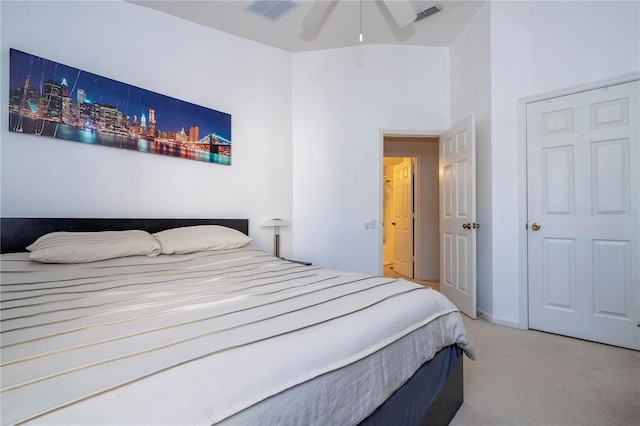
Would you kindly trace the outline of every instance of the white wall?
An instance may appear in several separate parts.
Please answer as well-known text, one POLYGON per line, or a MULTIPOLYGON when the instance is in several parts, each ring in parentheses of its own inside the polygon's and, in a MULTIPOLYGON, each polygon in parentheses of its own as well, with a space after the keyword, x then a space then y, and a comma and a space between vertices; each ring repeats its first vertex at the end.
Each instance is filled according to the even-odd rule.
MULTIPOLYGON (((272 234, 259 224, 272 217, 292 218, 291 84, 292 58, 290 53, 220 32, 125 2, 56 1, 36 2, 1 1, 1 63, 0 98, 4 100, 0 111, 1 195, 0 215, 4 216, 133 217, 249 217, 250 233, 258 246, 270 250, 272 234), (12 133, 7 131, 9 47, 166 95, 232 114, 232 166, 226 166, 12 133)), ((289 231, 283 230, 282 253, 287 256, 291 247, 289 231)))
POLYGON ((518 99, 540 93, 629 73, 640 69, 640 2, 491 2, 491 99, 492 169, 493 273, 493 322, 519 326, 523 316, 519 305, 520 291, 520 272, 526 265, 519 265, 519 199, 525 195, 519 186, 518 129, 517 105, 518 99))
POLYGON ((492 251, 492 235, 494 231, 492 220, 492 168, 491 97, 490 4, 486 3, 458 36, 450 47, 451 109, 451 125, 456 124, 472 113, 476 117, 476 219, 480 226, 477 232, 477 302, 479 312, 490 316, 493 308, 492 251))
POLYGON ((382 135, 385 128, 418 134, 438 134, 449 125, 449 98, 448 49, 410 46, 371 45, 339 49, 293 54, 293 106, 294 252, 298 257, 324 267, 375 274, 382 272, 382 230, 379 225, 382 220, 382 135), (364 222, 373 219, 378 225, 376 230, 365 229, 364 222))
POLYGON ((477 121, 477 204, 478 222, 482 225, 478 234, 478 308, 494 322, 507 325, 522 326, 527 317, 519 304, 527 297, 521 293, 521 273, 527 265, 519 265, 519 202, 525 195, 519 186, 518 125, 517 109, 518 99, 544 92, 637 71, 640 67, 639 2, 506 2, 494 1, 483 6, 450 47, 451 109, 452 125, 473 112, 477 121))
POLYGON ((0 1, 0 98, 5 99, 0 108, 0 215, 5 216, 133 216, 250 217, 251 233, 260 247, 271 249, 271 232, 258 226, 271 216, 293 220, 293 227, 282 229, 282 255, 311 260, 320 266, 378 274, 382 259, 382 185, 382 133, 438 134, 471 112, 476 114, 478 129, 479 304, 499 323, 518 325, 521 316, 519 246, 519 185, 517 100, 534 94, 636 71, 640 68, 639 2, 494 2, 483 7, 450 48, 378 45, 293 54, 182 21, 126 2, 0 1), (11 47, 233 115, 233 165, 229 167, 12 133, 7 131, 9 51, 11 47), (377 220, 376 230, 365 230, 364 221, 377 220))

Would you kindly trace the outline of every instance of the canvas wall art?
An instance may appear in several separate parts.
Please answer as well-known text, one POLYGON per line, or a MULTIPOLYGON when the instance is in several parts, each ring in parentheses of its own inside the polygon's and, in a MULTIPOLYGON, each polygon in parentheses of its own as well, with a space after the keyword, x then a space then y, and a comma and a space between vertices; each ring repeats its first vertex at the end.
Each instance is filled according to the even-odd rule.
POLYGON ((10 48, 10 76, 9 131, 55 138, 227 165, 231 165, 231 115, 153 92, 10 48))

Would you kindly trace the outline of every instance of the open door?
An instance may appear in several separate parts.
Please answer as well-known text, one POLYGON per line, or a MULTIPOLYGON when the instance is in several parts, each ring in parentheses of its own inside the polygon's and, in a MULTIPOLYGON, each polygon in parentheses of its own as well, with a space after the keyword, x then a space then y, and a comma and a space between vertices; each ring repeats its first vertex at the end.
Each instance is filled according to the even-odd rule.
POLYGON ((413 202, 414 198, 413 189, 413 158, 405 158, 402 162, 394 167, 394 212, 395 236, 394 240, 395 244, 394 255, 394 270, 408 278, 414 278, 414 213, 413 202))
POLYGON ((475 117, 471 115, 440 136, 439 145, 439 171, 440 183, 439 198, 440 248, 441 252, 440 269, 440 290, 448 298, 464 313, 475 320, 477 312, 476 293, 476 233, 479 226, 476 222, 475 148, 475 117))

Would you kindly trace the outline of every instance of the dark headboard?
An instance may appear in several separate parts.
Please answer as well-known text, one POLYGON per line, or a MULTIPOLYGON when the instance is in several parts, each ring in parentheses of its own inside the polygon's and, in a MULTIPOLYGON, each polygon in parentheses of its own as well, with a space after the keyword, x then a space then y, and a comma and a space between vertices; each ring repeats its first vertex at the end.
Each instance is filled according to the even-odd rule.
POLYGON ((39 237, 50 232, 59 231, 84 232, 99 231, 143 230, 152 233, 173 228, 198 225, 221 225, 236 229, 248 235, 248 219, 140 219, 126 218, 122 219, 114 218, 0 218, 0 253, 22 252, 39 237))

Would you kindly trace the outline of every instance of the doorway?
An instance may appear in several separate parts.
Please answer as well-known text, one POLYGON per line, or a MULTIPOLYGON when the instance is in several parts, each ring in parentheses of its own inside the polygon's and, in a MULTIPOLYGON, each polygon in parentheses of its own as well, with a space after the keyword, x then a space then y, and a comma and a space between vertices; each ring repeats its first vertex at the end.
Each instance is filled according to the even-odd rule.
POLYGON ((393 193, 393 166, 406 158, 411 158, 414 164, 413 195, 412 200, 413 225, 412 240, 413 264, 412 268, 414 281, 428 282, 433 287, 439 285, 440 275, 439 269, 440 265, 438 209, 438 190, 439 186, 438 163, 438 138, 422 136, 400 136, 384 135, 383 170, 383 180, 382 185, 383 193, 381 210, 383 214, 383 270, 390 274, 397 273, 390 268, 393 263, 395 229, 392 224, 393 220, 388 212, 393 202, 391 197, 393 193))

